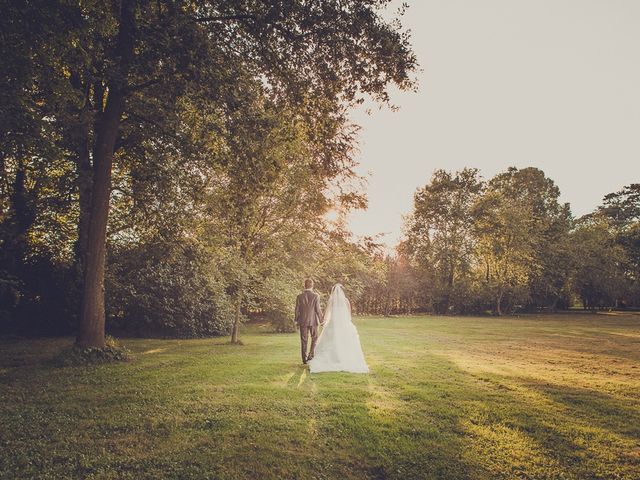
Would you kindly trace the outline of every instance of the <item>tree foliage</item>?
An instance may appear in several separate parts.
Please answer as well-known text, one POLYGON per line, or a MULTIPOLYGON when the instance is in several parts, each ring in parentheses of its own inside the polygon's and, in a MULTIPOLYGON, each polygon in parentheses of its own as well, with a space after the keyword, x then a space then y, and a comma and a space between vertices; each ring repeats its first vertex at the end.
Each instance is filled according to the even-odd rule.
POLYGON ((487 181, 480 180, 476 171, 467 169, 456 173, 437 171, 428 184, 416 193, 413 211, 406 224, 407 234, 402 248, 408 255, 411 265, 404 270, 415 274, 414 288, 420 289, 419 308, 440 313, 491 311, 499 315, 505 312, 564 309, 577 302, 588 308, 638 305, 638 204, 637 185, 632 185, 605 197, 603 205, 592 214, 574 222, 568 204, 559 203, 560 190, 541 170, 533 168, 510 168, 487 181))
POLYGON ((341 210, 364 205, 361 193, 350 189, 357 128, 348 122, 347 109, 368 96, 386 104, 389 84, 411 90, 416 61, 399 20, 386 21, 381 14, 390 1, 270 2, 259 0, 206 2, 126 0, 108 3, 29 0, 24 2, 5 2, 0 6, 2 69, 0 81, 0 167, 3 173, 0 188, 0 294, 6 324, 27 326, 21 308, 39 303, 42 312, 55 310, 79 331, 77 341, 80 346, 101 346, 104 342, 105 312, 112 325, 132 330, 197 335, 227 331, 234 312, 236 321, 263 312, 286 323, 289 296, 314 258, 307 253, 332 248, 333 234, 323 215, 331 208, 341 210), (44 288, 34 279, 43 269, 60 289, 64 307, 49 302, 44 288))

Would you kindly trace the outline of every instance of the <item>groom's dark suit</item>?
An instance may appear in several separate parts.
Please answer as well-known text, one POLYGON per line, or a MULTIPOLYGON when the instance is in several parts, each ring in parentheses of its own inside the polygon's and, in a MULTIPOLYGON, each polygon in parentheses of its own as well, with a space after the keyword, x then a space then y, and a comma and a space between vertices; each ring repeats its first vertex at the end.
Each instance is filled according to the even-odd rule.
POLYGON ((310 289, 306 289, 296 298, 295 321, 300 328, 301 346, 302 361, 304 363, 313 358, 318 335, 318 327, 321 322, 322 314, 320 303, 320 296, 310 289), (309 335, 311 335, 311 345, 307 356, 307 345, 309 335))

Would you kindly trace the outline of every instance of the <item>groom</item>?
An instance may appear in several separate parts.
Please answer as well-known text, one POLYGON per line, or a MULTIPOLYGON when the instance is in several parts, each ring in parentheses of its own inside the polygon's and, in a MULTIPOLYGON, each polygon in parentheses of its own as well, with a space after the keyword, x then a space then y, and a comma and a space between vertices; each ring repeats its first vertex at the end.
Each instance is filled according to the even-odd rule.
POLYGON ((304 286, 305 290, 297 296, 295 311, 295 323, 300 327, 301 351, 303 364, 307 364, 307 362, 313 358, 318 335, 318 326, 321 325, 322 313, 320 305, 320 296, 313 292, 314 281, 308 277, 304 282, 304 286), (307 356, 307 346, 309 335, 311 335, 311 345, 307 356))

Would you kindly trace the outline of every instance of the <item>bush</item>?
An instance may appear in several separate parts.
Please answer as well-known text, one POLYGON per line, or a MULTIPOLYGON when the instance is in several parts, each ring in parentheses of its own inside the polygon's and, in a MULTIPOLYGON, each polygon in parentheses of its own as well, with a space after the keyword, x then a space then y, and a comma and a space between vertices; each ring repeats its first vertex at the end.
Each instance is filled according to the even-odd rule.
POLYGON ((211 257, 195 243, 174 240, 170 242, 142 244, 134 247, 111 252, 110 266, 106 280, 108 327, 141 336, 172 336, 195 337, 225 334, 229 331, 233 313, 228 297, 211 257))
POLYGON ((101 348, 93 347, 82 348, 75 345, 69 349, 62 351, 58 356, 55 363, 61 366, 68 366, 85 365, 99 363, 106 363, 120 361, 129 361, 133 358, 130 351, 125 347, 121 345, 111 336, 107 336, 105 340, 105 346, 101 348))
POLYGON ((278 311, 271 311, 266 313, 265 317, 269 318, 270 322, 276 333, 290 333, 296 331, 296 326, 292 316, 282 312, 278 311))

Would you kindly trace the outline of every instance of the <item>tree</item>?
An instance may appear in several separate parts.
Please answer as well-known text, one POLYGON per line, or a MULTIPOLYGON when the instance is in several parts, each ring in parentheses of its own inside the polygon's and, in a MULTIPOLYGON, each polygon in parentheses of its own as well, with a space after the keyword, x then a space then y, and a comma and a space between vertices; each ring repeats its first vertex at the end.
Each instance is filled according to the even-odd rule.
MULTIPOLYGON (((140 140, 159 149, 165 140, 181 98, 214 100, 222 116, 239 101, 234 90, 242 78, 262 81, 270 96, 296 109, 326 143, 314 159, 317 169, 332 174, 343 169, 342 142, 331 141, 332 134, 341 135, 335 126, 344 123, 344 107, 360 100, 359 94, 367 94, 383 102, 388 100, 386 88, 390 82, 407 89, 414 85, 409 76, 415 68, 415 58, 409 47, 408 36, 396 24, 382 20, 379 13, 389 1, 359 1, 311 3, 294 0, 275 3, 256 0, 245 2, 210 1, 205 2, 124 0, 108 4, 69 4, 46 2, 47 14, 65 27, 45 32, 49 43, 37 43, 40 62, 31 54, 23 55, 31 69, 64 92, 61 105, 44 100, 51 109, 53 124, 60 125, 65 144, 75 159, 79 200, 78 266, 84 277, 78 340, 80 346, 102 346, 104 342, 104 275, 113 173, 125 169, 140 140)), ((16 24, 12 30, 11 44, 25 49, 37 29, 47 24, 43 15, 34 16, 42 23, 16 24)), ((22 90, 33 74, 27 69, 15 78, 16 91, 22 90)), ((25 2, 23 10, 37 13, 43 2, 25 2)), ((33 107, 33 99, 27 98, 16 105, 23 110, 33 107)))
POLYGON ((431 294, 437 313, 448 313, 461 293, 457 289, 457 280, 467 275, 471 266, 474 245, 472 209, 482 189, 482 184, 476 169, 465 169, 454 174, 438 169, 433 175, 430 183, 417 191, 414 197, 414 209, 407 223, 407 247, 411 252, 414 259, 430 279, 431 294))
POLYGON ((482 277, 485 288, 494 300, 494 312, 498 315, 502 315, 505 296, 508 295, 512 305, 526 298, 526 289, 532 270, 536 268, 530 234, 528 226, 531 214, 526 205, 509 197, 507 193, 491 184, 475 206, 474 215, 476 219, 474 224, 477 240, 478 272, 482 277))
POLYGON ((401 244, 396 250, 395 254, 389 254, 383 255, 379 253, 370 257, 370 266, 367 272, 366 281, 361 295, 352 303, 358 313, 381 314, 387 316, 402 313, 412 313, 417 305, 417 294, 420 289, 408 256, 404 253, 401 244))
POLYGON ((65 163, 65 145, 60 124, 54 120, 56 111, 62 103, 69 100, 56 73, 55 58, 45 52, 68 40, 66 29, 67 22, 49 2, 26 3, 20 2, 4 2, 0 7, 0 63, 0 184, 0 305, 13 308, 12 323, 28 318, 30 323, 39 322, 39 314, 51 307, 53 287, 46 291, 47 281, 60 280, 65 274, 64 256, 72 242, 69 233, 73 227, 71 202, 67 190, 73 182, 70 170, 65 163), (29 312, 23 311, 30 301, 32 305, 29 312), (52 41, 50 32, 57 32, 58 36, 52 41))
POLYGON ((530 212, 530 217, 526 225, 532 250, 534 268, 529 271, 528 300, 531 308, 549 307, 554 308, 559 300, 565 295, 570 271, 570 250, 567 241, 572 219, 568 204, 559 204, 560 191, 553 181, 545 176, 544 172, 536 168, 531 167, 522 169, 510 168, 492 179, 492 183, 501 187, 516 204, 520 203, 530 212))
POLYGON ((517 169, 512 167, 494 177, 488 182, 486 191, 476 207, 475 213, 480 259, 477 273, 494 297, 494 310, 500 315, 505 295, 509 296, 511 305, 527 303, 533 308, 548 306, 554 307, 566 292, 570 270, 567 239, 571 223, 571 215, 568 205, 558 204, 559 190, 551 179, 547 178, 541 170, 534 168, 517 169))
POLYGON ((640 306, 640 184, 630 184, 619 191, 605 196, 602 204, 597 210, 598 214, 602 215, 608 219, 616 238, 616 244, 625 251, 624 260, 620 265, 628 287, 624 302, 629 305, 640 306))
POLYGON ((610 221, 603 215, 596 214, 584 217, 578 220, 576 230, 572 232, 571 239, 574 246, 574 270, 572 278, 573 289, 580 298, 585 309, 593 309, 611 306, 617 306, 618 301, 624 294, 624 275, 620 266, 625 262, 625 253, 623 248, 616 243, 615 231, 611 227, 610 221))
POLYGON ((624 226, 640 221, 640 184, 630 184, 617 192, 606 195, 603 200, 603 205, 597 209, 612 221, 615 225, 624 226))

